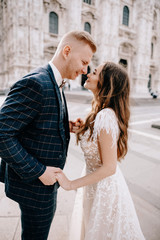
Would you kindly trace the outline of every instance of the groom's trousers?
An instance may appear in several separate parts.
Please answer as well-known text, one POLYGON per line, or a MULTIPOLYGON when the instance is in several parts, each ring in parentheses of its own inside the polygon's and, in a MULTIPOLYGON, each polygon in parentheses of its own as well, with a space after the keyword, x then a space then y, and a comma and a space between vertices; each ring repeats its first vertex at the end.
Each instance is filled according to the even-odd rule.
POLYGON ((37 208, 30 206, 25 206, 21 204, 19 204, 21 211, 21 216, 22 236, 21 240, 47 240, 50 228, 54 214, 56 209, 57 195, 57 191, 54 192, 54 197, 49 206, 44 208, 37 208))

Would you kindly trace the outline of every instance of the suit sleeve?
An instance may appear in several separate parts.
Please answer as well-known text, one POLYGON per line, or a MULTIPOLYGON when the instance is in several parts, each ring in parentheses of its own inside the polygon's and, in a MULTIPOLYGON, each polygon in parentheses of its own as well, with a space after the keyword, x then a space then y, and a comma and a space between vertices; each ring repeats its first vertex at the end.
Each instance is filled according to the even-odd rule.
POLYGON ((0 110, 0 155, 3 159, 19 176, 23 181, 28 182, 32 181, 32 180, 36 179, 44 173, 46 167, 39 162, 36 158, 32 156, 26 151, 18 140, 18 136, 28 124, 30 124, 39 112, 41 108, 42 94, 42 88, 40 84, 34 80, 30 79, 24 79, 17 82, 11 89, 5 101, 0 110))

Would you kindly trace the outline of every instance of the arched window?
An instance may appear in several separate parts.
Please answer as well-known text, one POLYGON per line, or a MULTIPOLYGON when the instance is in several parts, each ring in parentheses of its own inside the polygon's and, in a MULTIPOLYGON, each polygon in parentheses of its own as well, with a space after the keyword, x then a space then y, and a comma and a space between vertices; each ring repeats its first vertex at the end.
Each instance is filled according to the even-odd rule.
POLYGON ((126 6, 124 6, 123 11, 123 24, 127 26, 129 26, 129 8, 126 6))
POLYGON ((128 66, 127 60, 125 59, 120 59, 119 64, 120 64, 124 67, 127 68, 128 66))
POLYGON ((49 17, 49 32, 54 34, 58 34, 58 15, 54 12, 50 12, 49 17))
POLYGON ((151 46, 151 59, 153 59, 154 55, 154 45, 152 41, 151 46))
POLYGON ((91 5, 91 0, 83 0, 83 2, 84 2, 91 5))
POLYGON ((84 30, 91 34, 91 27, 90 23, 86 22, 85 21, 84 30))

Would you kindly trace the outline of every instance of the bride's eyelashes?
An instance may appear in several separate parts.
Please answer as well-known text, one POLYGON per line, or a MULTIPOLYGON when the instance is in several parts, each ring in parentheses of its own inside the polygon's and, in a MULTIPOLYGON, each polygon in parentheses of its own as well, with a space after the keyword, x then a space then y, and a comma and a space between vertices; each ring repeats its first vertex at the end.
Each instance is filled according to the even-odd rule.
POLYGON ((94 76, 95 74, 96 76, 97 70, 96 68, 93 72, 94 76))

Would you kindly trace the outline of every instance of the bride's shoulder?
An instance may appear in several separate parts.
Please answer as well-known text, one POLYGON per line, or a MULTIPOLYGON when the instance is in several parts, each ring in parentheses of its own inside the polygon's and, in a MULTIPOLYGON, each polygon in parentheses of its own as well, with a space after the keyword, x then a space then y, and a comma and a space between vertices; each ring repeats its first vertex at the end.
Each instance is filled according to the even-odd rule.
POLYGON ((108 119, 112 119, 113 121, 113 119, 117 121, 117 118, 115 113, 113 109, 109 108, 105 108, 103 109, 98 112, 95 120, 98 120, 102 119, 100 120, 104 119, 104 120, 108 119))
POLYGON ((95 120, 94 127, 94 134, 96 138, 98 134, 99 135, 101 130, 106 130, 107 134, 108 133, 111 131, 113 138, 113 139, 117 139, 119 131, 118 122, 118 120, 114 111, 110 108, 105 108, 103 109, 97 113, 95 120))
POLYGON ((101 128, 109 129, 115 127, 117 128, 118 126, 118 120, 115 113, 113 109, 109 108, 105 108, 103 109, 97 113, 95 120, 94 127, 96 129, 103 129, 101 128))

